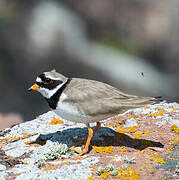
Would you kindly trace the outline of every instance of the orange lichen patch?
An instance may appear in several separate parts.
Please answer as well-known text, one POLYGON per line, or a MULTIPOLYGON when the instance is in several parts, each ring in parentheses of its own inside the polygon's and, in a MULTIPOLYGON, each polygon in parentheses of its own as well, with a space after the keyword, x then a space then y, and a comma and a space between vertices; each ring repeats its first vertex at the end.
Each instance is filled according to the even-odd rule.
POLYGON ((174 145, 169 145, 167 149, 166 147, 166 152, 167 150, 170 154, 174 149, 174 145))
POLYGON ((116 149, 118 150, 116 151, 126 152, 127 154, 127 150, 125 148, 121 147, 116 149))
POLYGON ((162 110, 162 108, 161 107, 157 107, 154 109, 158 110, 162 110))
POLYGON ((109 154, 115 152, 113 150, 113 146, 102 147, 92 146, 93 147, 93 151, 97 153, 104 153, 109 154))
POLYGON ((173 132, 179 133, 179 127, 175 124, 173 124, 171 128, 173 132))
POLYGON ((25 142, 23 143, 25 144, 31 144, 31 142, 29 141, 25 142))
POLYGON ((140 167, 138 170, 138 171, 142 173, 146 174, 147 172, 143 170, 142 171, 140 167))
POLYGON ((149 157, 150 156, 154 156, 154 153, 150 152, 148 152, 149 157))
POLYGON ((143 166, 148 165, 153 163, 150 162, 146 162, 143 164, 143 166))
POLYGON ((54 161, 62 161, 62 159, 57 159, 54 161))
POLYGON ((152 160, 162 164, 163 164, 167 163, 162 159, 164 158, 158 157, 154 158, 152 158, 152 160))
POLYGON ((81 162, 82 161, 77 161, 77 164, 80 164, 81 162))
POLYGON ((48 166, 42 169, 42 171, 55 170, 55 166, 53 165, 48 165, 48 166))
POLYGON ((137 153, 142 153, 140 154, 144 153, 144 150, 140 150, 142 151, 138 151, 137 153))
POLYGON ((173 144, 177 143, 179 140, 179 136, 175 137, 177 138, 172 139, 173 144))
POLYGON ((109 127, 114 127, 121 128, 125 125, 122 123, 117 121, 117 124, 114 120, 113 122, 106 123, 106 125, 104 126, 109 127))
POLYGON ((88 157, 79 156, 78 159, 86 159, 88 157))
POLYGON ((138 130, 138 126, 131 126, 133 127, 123 128, 118 128, 116 131, 116 132, 121 133, 132 133, 137 131, 138 130))
POLYGON ((123 128, 118 128, 116 131, 116 132, 121 133, 125 133, 127 130, 123 128))
POLYGON ((177 108, 173 108, 171 111, 171 112, 178 111, 179 111, 179 109, 177 108))
POLYGON ((150 169, 148 170, 153 170, 154 168, 150 166, 146 168, 150 169))
POLYGON ((138 180, 139 178, 139 177, 138 173, 134 170, 132 168, 128 167, 127 169, 122 169, 118 170, 118 175, 116 176, 123 180, 138 180))
POLYGON ((150 134, 152 132, 149 130, 145 131, 143 131, 143 134, 150 134))
POLYGON ((166 110, 161 108, 159 111, 160 112, 154 113, 152 113, 147 115, 148 117, 152 117, 163 116, 166 112, 166 110))
POLYGON ((52 125, 63 124, 63 121, 59 119, 55 118, 53 118, 50 123, 50 125, 52 125))
POLYGON ((88 180, 93 180, 93 178, 95 177, 92 176, 88 177, 88 180))
POLYGON ((143 109, 147 109, 151 107, 150 106, 147 106, 143 107, 143 109))
POLYGON ((141 118, 137 119, 137 120, 141 121, 143 119, 141 118))
POLYGON ((39 146, 39 144, 28 141, 27 142, 23 142, 28 146, 25 147, 31 148, 29 147, 35 146, 39 146))
POLYGON ((128 127, 128 131, 129 133, 133 133, 137 131, 139 127, 137 126, 131 126, 133 127, 128 127))
POLYGON ((67 164, 71 164, 70 163, 65 161, 66 162, 62 162, 61 165, 67 164))
POLYGON ((33 135, 29 134, 22 134, 22 136, 17 137, 19 136, 15 136, 12 138, 6 138, 0 139, 0 141, 6 142, 11 141, 15 141, 27 138, 33 135))
POLYGON ((133 138, 138 138, 143 136, 144 135, 140 132, 138 133, 137 133, 133 135, 135 137, 133 138))
MULTIPOLYGON (((93 170, 91 170, 91 174, 94 175, 95 173, 95 171, 93 170)), ((90 166, 89 165, 89 167, 90 167, 90 166)))
POLYGON ((106 171, 101 174, 102 179, 106 179, 111 173, 110 171, 108 172, 106 172, 106 171))
POLYGON ((107 127, 113 127, 113 125, 109 124, 104 125, 107 127))
POLYGON ((124 117, 125 116, 117 115, 113 117, 116 119, 123 119, 124 117))

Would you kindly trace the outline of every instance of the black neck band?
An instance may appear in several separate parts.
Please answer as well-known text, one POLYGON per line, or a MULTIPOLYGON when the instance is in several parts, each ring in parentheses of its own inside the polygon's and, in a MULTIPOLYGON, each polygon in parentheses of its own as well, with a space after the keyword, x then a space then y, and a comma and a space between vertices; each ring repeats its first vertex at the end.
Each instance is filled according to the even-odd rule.
POLYGON ((62 93, 66 87, 67 85, 71 80, 71 78, 68 78, 66 82, 61 86, 63 87, 60 87, 54 95, 49 99, 45 98, 47 101, 50 107, 50 108, 55 109, 56 109, 59 99, 62 93))

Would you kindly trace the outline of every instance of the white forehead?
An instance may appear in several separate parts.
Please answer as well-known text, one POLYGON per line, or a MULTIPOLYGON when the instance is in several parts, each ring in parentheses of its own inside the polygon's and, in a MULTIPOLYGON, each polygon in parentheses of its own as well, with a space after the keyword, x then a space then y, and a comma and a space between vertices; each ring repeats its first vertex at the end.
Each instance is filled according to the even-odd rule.
POLYGON ((37 77, 36 80, 36 82, 42 82, 41 78, 39 77, 37 77))
MULTIPOLYGON (((59 78, 56 78, 49 75, 46 75, 46 79, 47 78, 54 80, 59 80, 59 78)), ((39 77, 37 77, 36 80, 36 82, 43 82, 41 78, 39 77)))
POLYGON ((47 79, 48 78, 54 80, 59 80, 59 78, 56 78, 50 75, 45 75, 47 79))

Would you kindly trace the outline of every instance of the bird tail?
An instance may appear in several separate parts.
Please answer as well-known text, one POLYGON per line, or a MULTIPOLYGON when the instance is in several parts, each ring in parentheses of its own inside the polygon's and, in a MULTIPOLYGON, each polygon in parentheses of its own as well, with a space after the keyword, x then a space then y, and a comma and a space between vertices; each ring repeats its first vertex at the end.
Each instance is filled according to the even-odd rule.
POLYGON ((161 96, 155 97, 142 97, 134 96, 128 99, 125 100, 127 101, 123 101, 122 104, 123 106, 127 106, 131 108, 135 108, 142 107, 149 105, 155 104, 160 102, 163 101, 161 96))

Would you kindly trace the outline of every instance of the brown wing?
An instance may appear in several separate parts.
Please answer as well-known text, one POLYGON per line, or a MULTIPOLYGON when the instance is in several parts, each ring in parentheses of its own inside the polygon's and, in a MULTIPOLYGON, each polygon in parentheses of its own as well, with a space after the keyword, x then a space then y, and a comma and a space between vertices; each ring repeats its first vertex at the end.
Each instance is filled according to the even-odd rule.
POLYGON ((106 118, 108 114, 110 116, 121 113, 129 109, 144 106, 148 104, 152 104, 156 102, 157 100, 156 98, 146 97, 140 97, 132 95, 129 95, 122 92, 116 88, 104 83, 96 81, 83 79, 74 78, 70 83, 68 88, 64 91, 64 93, 68 91, 70 95, 66 101, 67 102, 73 103, 79 110, 85 114, 90 115, 104 115, 106 118))

